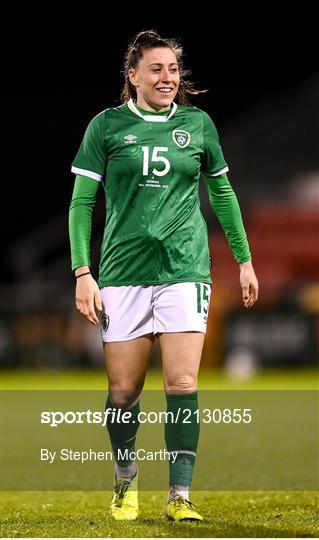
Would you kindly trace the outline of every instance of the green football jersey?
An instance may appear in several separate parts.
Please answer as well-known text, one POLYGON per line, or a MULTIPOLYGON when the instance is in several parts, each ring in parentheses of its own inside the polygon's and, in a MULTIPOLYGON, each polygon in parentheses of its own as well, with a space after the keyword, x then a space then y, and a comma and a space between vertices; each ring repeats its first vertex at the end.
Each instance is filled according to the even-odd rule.
POLYGON ((211 283, 207 227, 200 210, 199 193, 199 181, 202 174, 217 176, 228 170, 219 142, 217 131, 210 117, 200 109, 173 104, 170 110, 163 113, 153 113, 140 109, 132 99, 127 104, 105 110, 96 116, 88 126, 72 167, 74 173, 86 176, 102 183, 105 191, 106 209, 106 221, 101 251, 99 274, 99 287, 142 284, 146 285, 175 282, 202 282, 211 283))

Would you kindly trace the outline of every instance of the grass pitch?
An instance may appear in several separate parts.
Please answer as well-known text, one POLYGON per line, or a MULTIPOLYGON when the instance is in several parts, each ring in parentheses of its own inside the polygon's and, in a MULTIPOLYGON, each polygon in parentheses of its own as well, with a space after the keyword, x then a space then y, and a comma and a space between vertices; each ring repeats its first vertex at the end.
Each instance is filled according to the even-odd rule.
MULTIPOLYGON (((111 492, 29 491, 2 492, 1 503, 1 537, 306 537, 317 537, 319 533, 319 502, 318 493, 313 491, 236 491, 192 492, 192 498, 205 518, 201 524, 184 523, 176 524, 166 521, 164 515, 167 492, 141 492, 140 497, 140 516, 137 521, 128 523, 116 523, 109 517, 108 508, 111 496, 111 492)), ((200 378, 200 387, 207 389, 248 389, 252 390, 265 389, 313 390, 318 388, 316 371, 281 372, 277 371, 258 375, 252 379, 243 381, 229 380, 226 376, 203 371, 200 378)), ((7 389, 106 389, 106 379, 103 372, 19 372, 6 372, 3 377, 3 387, 7 389)), ((150 371, 147 382, 147 389, 161 389, 161 374, 150 371)))
POLYGON ((2 530, 2 537, 166 537, 316 537, 319 531, 318 526, 319 515, 318 508, 318 501, 311 492, 200 492, 193 493, 193 499, 197 504, 205 519, 202 523, 169 523, 164 516, 166 493, 160 492, 142 492, 140 499, 140 517, 135 522, 116 522, 109 517, 108 508, 111 494, 98 492, 11 492, 5 494, 4 515, 2 530))

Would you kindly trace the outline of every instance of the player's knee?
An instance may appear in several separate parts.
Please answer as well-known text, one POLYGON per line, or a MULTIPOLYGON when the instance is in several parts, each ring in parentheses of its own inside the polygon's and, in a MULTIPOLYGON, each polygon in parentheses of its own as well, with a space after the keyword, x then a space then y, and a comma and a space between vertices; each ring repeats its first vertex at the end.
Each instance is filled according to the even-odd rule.
POLYGON ((115 389, 110 388, 109 392, 113 405, 117 408, 130 408, 138 402, 141 393, 141 389, 130 388, 120 389, 118 387, 115 389))
POLYGON ((172 378, 166 379, 165 389, 167 393, 177 393, 175 394, 182 393, 193 392, 197 390, 197 377, 191 375, 187 375, 183 374, 183 375, 172 378))

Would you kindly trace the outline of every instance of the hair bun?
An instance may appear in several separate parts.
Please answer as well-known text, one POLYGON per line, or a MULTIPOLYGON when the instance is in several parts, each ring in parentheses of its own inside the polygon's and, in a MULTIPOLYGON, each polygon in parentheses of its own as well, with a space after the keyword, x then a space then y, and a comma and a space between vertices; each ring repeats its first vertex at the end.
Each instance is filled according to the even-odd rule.
POLYGON ((137 46, 153 40, 156 41, 161 39, 160 35, 155 31, 151 30, 147 31, 143 31, 137 34, 137 35, 132 42, 132 47, 137 47, 137 46))

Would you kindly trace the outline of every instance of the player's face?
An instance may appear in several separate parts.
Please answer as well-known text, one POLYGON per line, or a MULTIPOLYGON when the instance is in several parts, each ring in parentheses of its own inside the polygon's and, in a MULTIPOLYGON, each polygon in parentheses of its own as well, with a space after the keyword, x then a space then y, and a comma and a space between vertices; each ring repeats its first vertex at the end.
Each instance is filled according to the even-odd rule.
POLYGON ((176 56, 172 50, 166 46, 162 48, 156 48, 145 51, 143 56, 137 68, 129 70, 130 82, 136 87, 137 99, 137 104, 142 108, 146 110, 161 112, 169 108, 177 93, 180 81, 179 71, 176 56))

